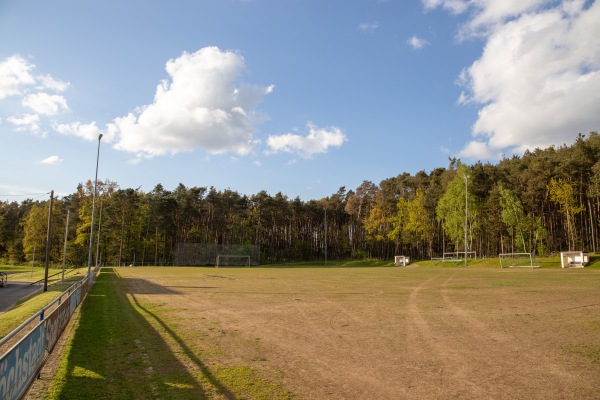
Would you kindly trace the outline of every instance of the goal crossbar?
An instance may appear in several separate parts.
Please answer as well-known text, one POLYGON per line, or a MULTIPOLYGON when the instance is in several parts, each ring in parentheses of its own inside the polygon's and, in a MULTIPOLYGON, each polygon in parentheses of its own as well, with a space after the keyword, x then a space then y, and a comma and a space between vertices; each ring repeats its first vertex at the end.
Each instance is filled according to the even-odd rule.
POLYGON ((477 257, 476 252, 474 251, 460 251, 458 252, 444 252, 441 260, 444 261, 461 261, 465 259, 462 257, 472 258, 476 259, 477 257))
POLYGON ((221 266, 250 266, 251 256, 249 255, 217 255, 215 265, 217 269, 221 266))
POLYGON ((503 268, 540 268, 539 263, 536 258, 534 263, 534 256, 530 253, 499 253, 500 267, 503 268))
POLYGON ((406 256, 395 256, 394 259, 394 265, 397 266, 406 266, 410 261, 410 257, 406 256))

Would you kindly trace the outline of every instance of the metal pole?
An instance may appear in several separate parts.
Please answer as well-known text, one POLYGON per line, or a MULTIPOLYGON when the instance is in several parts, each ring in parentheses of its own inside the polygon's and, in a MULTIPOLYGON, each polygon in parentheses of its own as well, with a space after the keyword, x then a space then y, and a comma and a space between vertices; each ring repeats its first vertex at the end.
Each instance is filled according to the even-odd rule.
POLYGON ((96 261, 95 266, 98 266, 100 263, 99 253, 100 243, 101 228, 102 218, 102 213, 103 203, 101 198, 100 203, 99 221, 98 228, 97 244, 96 253, 96 261))
POLYGON ((93 255, 93 239, 94 223, 95 207, 97 186, 98 166, 99 162, 100 146, 100 142, 103 135, 101 133, 98 138, 97 160, 96 165, 96 171, 95 176, 93 197, 92 212, 91 224, 90 233, 89 252, 88 257, 88 277, 90 274, 93 255))
POLYGON ((65 232, 64 246, 63 253, 62 275, 61 280, 61 284, 64 283, 64 279, 66 260, 67 248, 68 230, 69 224, 70 210, 68 210, 66 225, 65 232))
POLYGON ((48 226, 47 230, 46 251, 45 268, 44 283, 44 292, 47 292, 48 281, 49 256, 50 256, 51 233, 52 221, 53 197, 53 189, 50 193, 50 202, 49 207, 48 226))
POLYGON ((465 230, 464 234, 465 248, 465 268, 467 265, 467 253, 468 249, 467 242, 468 218, 468 182, 469 176, 465 174, 465 230))

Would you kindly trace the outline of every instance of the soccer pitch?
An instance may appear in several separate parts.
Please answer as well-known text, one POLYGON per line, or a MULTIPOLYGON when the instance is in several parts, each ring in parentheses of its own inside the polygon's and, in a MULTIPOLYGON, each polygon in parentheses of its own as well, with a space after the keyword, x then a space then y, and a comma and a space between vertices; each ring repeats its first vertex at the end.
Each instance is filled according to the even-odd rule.
POLYGON ((329 399, 520 398, 543 399, 596 398, 600 389, 600 270, 513 270, 442 267, 374 268, 121 268, 104 268, 83 307, 48 395, 52 398, 160 398, 185 399, 282 398, 329 399))

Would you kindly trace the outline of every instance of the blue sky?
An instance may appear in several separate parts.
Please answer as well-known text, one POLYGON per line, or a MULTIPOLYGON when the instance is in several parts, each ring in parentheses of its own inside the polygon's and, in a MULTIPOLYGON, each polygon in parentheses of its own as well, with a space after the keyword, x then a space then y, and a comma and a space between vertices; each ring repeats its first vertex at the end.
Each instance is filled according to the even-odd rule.
POLYGON ((227 188, 249 195, 264 190, 306 200, 322 198, 337 192, 338 188, 355 189, 364 179, 376 183, 404 172, 413 173, 448 166, 448 157, 457 157, 468 163, 497 161, 503 155, 521 154, 525 149, 572 143, 578 134, 600 130, 600 6, 597 1, 515 0, 225 0, 129 1, 3 0, 0 9, 0 200, 11 201, 54 190, 59 196, 75 192, 78 184, 94 178, 98 135, 102 134, 98 179, 115 181, 122 187, 150 191, 159 183, 171 191, 178 185, 227 188))

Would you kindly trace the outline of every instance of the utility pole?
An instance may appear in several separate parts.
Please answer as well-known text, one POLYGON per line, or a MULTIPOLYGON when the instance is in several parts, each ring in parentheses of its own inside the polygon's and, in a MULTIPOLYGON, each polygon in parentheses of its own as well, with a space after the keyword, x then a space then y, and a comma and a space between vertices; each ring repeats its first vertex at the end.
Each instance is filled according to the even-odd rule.
POLYGON ((50 202, 49 207, 48 226, 47 230, 46 251, 45 268, 44 283, 44 292, 47 292, 48 280, 49 259, 50 253, 52 219, 53 199, 53 189, 50 193, 50 202))
POLYGON ((70 210, 68 210, 66 223, 65 234, 64 243, 63 254, 62 275, 61 279, 61 283, 64 283, 65 267, 66 263, 67 247, 68 231, 70 214, 70 210))

